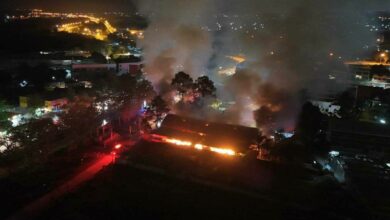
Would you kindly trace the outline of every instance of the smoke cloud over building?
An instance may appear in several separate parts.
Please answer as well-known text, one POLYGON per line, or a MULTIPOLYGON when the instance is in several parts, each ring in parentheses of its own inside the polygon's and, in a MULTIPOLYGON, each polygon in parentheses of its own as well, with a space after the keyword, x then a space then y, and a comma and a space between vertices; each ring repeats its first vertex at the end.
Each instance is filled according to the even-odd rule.
POLYGON ((365 55, 360 52, 371 47, 375 42, 375 36, 365 28, 367 11, 383 8, 383 1, 338 1, 334 0, 326 1, 299 0, 295 1, 283 0, 270 1, 266 0, 255 1, 245 0, 165 0, 159 1, 143 0, 137 2, 139 12, 149 18, 150 24, 145 33, 145 39, 139 42, 144 49, 147 75, 159 91, 164 93, 169 82, 178 71, 185 71, 194 78, 201 75, 207 75, 217 83, 218 97, 226 101, 234 101, 236 104, 227 109, 223 116, 231 121, 253 126, 256 118, 259 125, 266 119, 255 116, 254 111, 269 112, 275 127, 291 127, 302 103, 308 98, 320 96, 345 89, 333 80, 329 80, 330 76, 340 79, 346 71, 343 62, 348 59, 355 59, 365 55), (239 64, 233 76, 219 75, 218 70, 225 67, 227 57, 239 54, 247 60, 239 64))

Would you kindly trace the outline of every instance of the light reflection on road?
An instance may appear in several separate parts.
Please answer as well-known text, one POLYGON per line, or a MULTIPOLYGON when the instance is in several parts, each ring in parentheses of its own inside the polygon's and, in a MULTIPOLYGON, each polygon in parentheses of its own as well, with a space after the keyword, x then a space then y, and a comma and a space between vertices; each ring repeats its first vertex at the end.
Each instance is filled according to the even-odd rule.
POLYGON ((100 171, 107 166, 115 161, 116 154, 103 154, 98 159, 85 169, 80 172, 60 186, 49 192, 40 198, 34 201, 25 207, 18 213, 10 218, 8 219, 30 219, 34 217, 58 199, 65 194, 70 192, 74 190, 83 183, 91 179, 100 171))

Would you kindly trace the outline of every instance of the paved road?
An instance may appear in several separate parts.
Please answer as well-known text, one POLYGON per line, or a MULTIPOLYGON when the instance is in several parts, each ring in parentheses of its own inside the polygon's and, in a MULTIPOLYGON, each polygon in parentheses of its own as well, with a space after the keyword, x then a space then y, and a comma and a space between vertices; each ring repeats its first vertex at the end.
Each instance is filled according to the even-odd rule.
MULTIPOLYGON (((96 161, 92 162, 90 166, 87 167, 58 187, 36 200, 26 206, 17 213, 9 218, 11 220, 27 219, 31 219, 38 216, 42 211, 46 209, 64 195, 74 190, 83 183, 91 179, 99 172, 105 167, 114 162, 115 162, 115 158, 118 156, 114 151, 109 154, 102 154, 98 157, 96 161)), ((130 146, 134 144, 134 141, 122 141, 126 146, 130 146)))
POLYGON ((115 158, 115 154, 103 154, 98 159, 85 169, 67 181, 63 184, 36 200, 26 206, 16 214, 8 219, 30 219, 35 217, 43 210, 52 204, 58 199, 65 194, 74 190, 81 184, 93 178, 95 174, 96 174, 100 171, 106 166, 113 162, 115 158))

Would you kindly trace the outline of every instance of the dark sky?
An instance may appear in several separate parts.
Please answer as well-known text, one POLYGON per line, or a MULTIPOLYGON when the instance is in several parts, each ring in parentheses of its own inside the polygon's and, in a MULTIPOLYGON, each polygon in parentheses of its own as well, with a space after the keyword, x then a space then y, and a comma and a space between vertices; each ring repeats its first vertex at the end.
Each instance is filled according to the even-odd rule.
POLYGON ((130 11, 134 10, 134 5, 131 0, 0 0, 0 9, 12 9, 19 8, 23 9, 34 8, 38 8, 55 11, 73 11, 92 12, 115 11, 130 11))

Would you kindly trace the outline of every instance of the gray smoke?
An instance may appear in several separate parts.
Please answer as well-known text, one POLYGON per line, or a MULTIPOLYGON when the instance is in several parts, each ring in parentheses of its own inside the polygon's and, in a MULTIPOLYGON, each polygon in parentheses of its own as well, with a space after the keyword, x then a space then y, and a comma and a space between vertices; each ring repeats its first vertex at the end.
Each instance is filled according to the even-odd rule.
POLYGON ((203 0, 191 1, 185 0, 181 1, 165 0, 160 1, 140 1, 139 4, 141 13, 146 15, 150 20, 150 24, 145 33, 145 39, 139 42, 141 46, 144 50, 146 66, 146 71, 150 80, 153 82, 157 90, 162 90, 169 81, 173 78, 174 74, 180 71, 184 71, 190 73, 194 76, 199 76, 207 73, 207 64, 213 52, 212 47, 212 37, 210 33, 202 29, 202 25, 207 21, 207 17, 214 12, 208 10, 209 0, 203 0))
POLYGON ((347 76, 343 61, 364 56, 375 42, 375 36, 365 28, 366 16, 368 12, 378 10, 390 6, 389 2, 379 0, 367 1, 363 0, 327 1, 305 0, 199 0, 195 1, 183 0, 164 0, 160 1, 140 0, 138 3, 140 12, 149 18, 151 24, 146 31, 144 40, 140 42, 145 51, 146 71, 158 90, 163 91, 176 72, 183 70, 194 77, 205 74, 209 76, 218 83, 218 96, 226 100, 237 102, 223 116, 234 122, 239 122, 246 125, 255 125, 253 111, 262 107, 267 108, 273 113, 273 126, 291 127, 302 103, 308 98, 319 97, 345 89, 345 87, 329 79, 329 74, 339 79, 347 76), (218 68, 227 64, 227 56, 242 54, 246 57, 246 61, 238 66, 235 76, 229 77, 217 75, 218 68))

